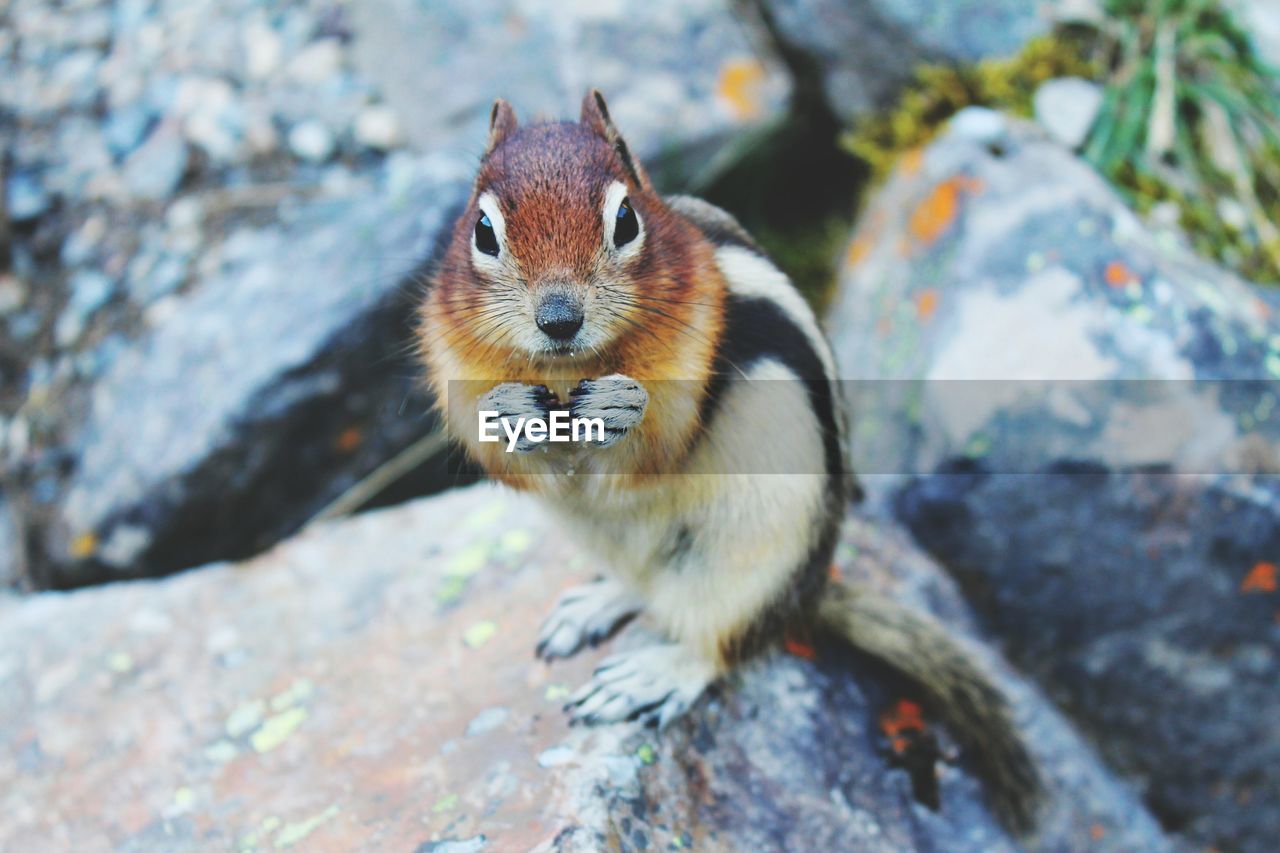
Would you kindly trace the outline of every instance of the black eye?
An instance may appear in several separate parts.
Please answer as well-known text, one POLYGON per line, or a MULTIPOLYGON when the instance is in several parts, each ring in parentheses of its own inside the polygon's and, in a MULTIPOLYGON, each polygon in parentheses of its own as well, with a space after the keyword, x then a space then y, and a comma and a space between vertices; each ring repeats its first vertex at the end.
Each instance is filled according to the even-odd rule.
POLYGON ((616 222, 613 238, 614 246, 620 248, 635 239, 638 234, 639 228, 638 218, 629 203, 629 199, 624 198, 620 205, 616 215, 616 222))
POLYGON ((499 247, 495 231, 487 214, 482 214, 475 225, 475 244, 477 249, 484 253, 495 257, 499 256, 499 247))

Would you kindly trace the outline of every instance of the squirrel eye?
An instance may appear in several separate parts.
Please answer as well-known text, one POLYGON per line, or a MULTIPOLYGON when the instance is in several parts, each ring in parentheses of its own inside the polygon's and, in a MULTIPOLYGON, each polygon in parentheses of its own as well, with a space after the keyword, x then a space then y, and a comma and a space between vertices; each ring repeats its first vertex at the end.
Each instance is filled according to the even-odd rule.
POLYGON ((484 253, 495 257, 499 256, 499 246, 495 232, 487 214, 482 214, 475 225, 475 244, 477 249, 484 253))
POLYGON ((620 248, 635 239, 639 231, 638 219, 627 198, 623 198, 616 215, 617 219, 613 236, 614 247, 620 248))

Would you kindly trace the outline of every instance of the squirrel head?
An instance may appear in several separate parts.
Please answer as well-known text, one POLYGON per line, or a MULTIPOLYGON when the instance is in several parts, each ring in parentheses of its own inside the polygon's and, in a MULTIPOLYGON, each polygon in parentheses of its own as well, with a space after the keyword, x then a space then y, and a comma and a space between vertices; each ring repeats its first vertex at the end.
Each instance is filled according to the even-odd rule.
POLYGON ((672 295, 688 277, 679 268, 688 263, 690 236, 687 226, 667 208, 612 121, 602 94, 590 89, 583 100, 580 121, 519 125, 511 105, 500 99, 493 105, 487 146, 468 205, 458 221, 437 278, 437 303, 454 326, 464 326, 489 359, 549 363, 602 358, 617 344, 669 312, 672 295))

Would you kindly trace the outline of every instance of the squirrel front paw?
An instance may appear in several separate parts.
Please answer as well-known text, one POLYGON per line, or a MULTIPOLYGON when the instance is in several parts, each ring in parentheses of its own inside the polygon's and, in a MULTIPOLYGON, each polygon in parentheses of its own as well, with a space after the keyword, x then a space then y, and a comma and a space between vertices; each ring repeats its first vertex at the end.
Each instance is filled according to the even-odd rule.
POLYGON ((604 426, 604 434, 602 440, 593 438, 589 443, 599 447, 609 447, 616 443, 643 420, 649 399, 648 392, 635 380, 622 374, 614 374, 596 379, 583 379, 570 393, 570 411, 574 418, 600 419, 604 426))
MULTIPOLYGON (((529 385, 513 382, 498 384, 478 400, 478 407, 481 412, 495 411, 499 419, 515 423, 522 419, 528 420, 534 418, 545 420, 549 417, 549 411, 557 402, 554 394, 544 385, 529 385)), ((539 446, 539 442, 531 441, 526 431, 521 430, 512 448, 516 453, 529 453, 539 446)))
POLYGON ((617 631, 641 609, 641 604, 631 592, 619 582, 611 579, 600 578, 590 583, 574 587, 561 596, 553 612, 543 624, 535 652, 537 657, 549 661, 555 658, 567 658, 587 646, 594 647, 617 631))

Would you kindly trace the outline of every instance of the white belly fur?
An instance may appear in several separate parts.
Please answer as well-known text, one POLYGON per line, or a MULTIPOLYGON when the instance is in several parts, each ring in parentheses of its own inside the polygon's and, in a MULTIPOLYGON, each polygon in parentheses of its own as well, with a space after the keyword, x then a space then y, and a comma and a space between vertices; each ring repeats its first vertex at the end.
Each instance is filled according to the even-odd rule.
POLYGON ((805 562, 823 519, 825 479, 821 432, 803 384, 778 362, 764 359, 749 372, 750 382, 732 382, 726 390, 713 426, 690 459, 685 473, 666 476, 623 503, 550 499, 551 506, 577 530, 588 549, 604 562, 604 570, 631 586, 646 603, 646 611, 669 636, 710 659, 718 658, 720 641, 744 628, 793 582, 794 573, 805 562), (672 547, 683 529, 685 546, 673 555, 672 547))

